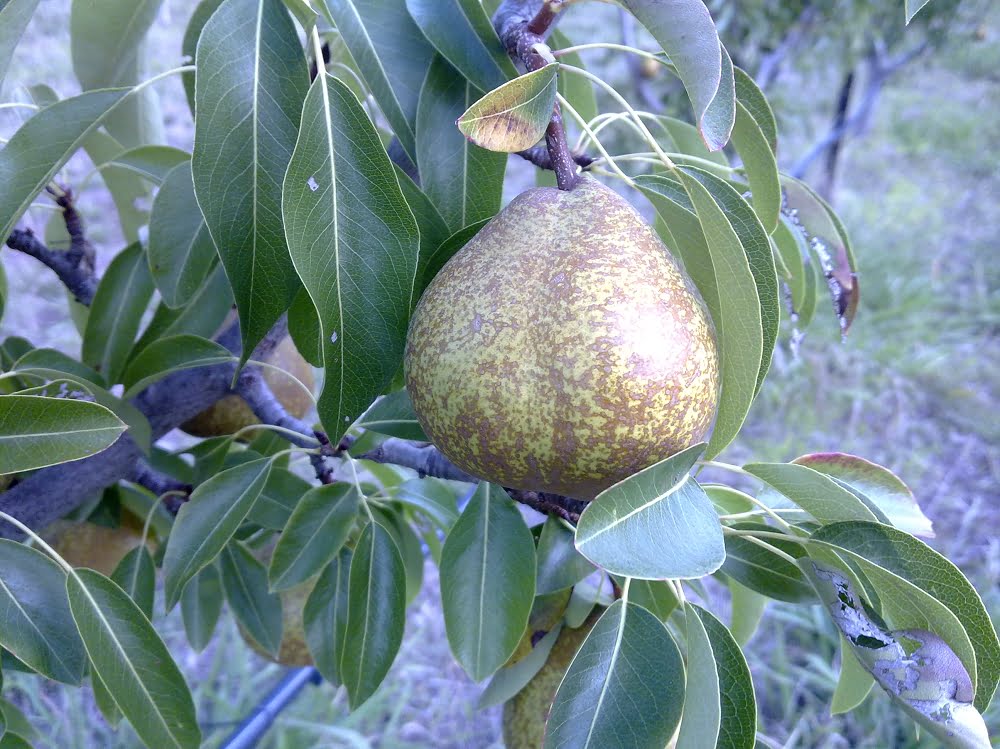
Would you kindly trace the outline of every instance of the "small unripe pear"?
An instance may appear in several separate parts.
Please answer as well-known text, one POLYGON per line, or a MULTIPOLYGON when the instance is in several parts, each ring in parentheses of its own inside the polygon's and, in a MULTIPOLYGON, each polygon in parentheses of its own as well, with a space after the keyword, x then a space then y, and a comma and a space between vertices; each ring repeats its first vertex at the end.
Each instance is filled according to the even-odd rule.
MULTIPOLYGON (((249 406, 239 395, 228 395, 183 424, 181 428, 192 436, 203 437, 227 436, 245 427, 260 423, 249 406)), ((303 418, 312 407, 312 401, 297 383, 287 375, 268 367, 261 367, 263 376, 275 397, 289 413, 297 418, 303 418)), ((315 384, 313 369, 299 353, 290 337, 286 337, 275 348, 265 362, 291 374, 312 391, 315 384)))
POLYGON ((427 435, 451 461, 467 472, 504 486, 590 499, 613 484, 700 441, 712 423, 718 402, 719 366, 714 328, 701 297, 659 238, 623 197, 587 176, 570 191, 539 187, 519 195, 444 266, 425 291, 411 320, 405 358, 406 384, 418 417, 427 435))

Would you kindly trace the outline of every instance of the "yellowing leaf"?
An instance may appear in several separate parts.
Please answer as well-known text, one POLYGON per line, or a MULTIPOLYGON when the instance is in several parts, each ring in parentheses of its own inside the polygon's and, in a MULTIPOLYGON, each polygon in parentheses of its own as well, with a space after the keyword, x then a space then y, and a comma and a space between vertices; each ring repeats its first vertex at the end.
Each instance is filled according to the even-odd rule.
POLYGON ((543 137, 555 104, 557 91, 557 64, 553 63, 519 77, 491 91, 471 106, 458 120, 459 130, 475 144, 492 151, 515 152, 530 148, 543 137))

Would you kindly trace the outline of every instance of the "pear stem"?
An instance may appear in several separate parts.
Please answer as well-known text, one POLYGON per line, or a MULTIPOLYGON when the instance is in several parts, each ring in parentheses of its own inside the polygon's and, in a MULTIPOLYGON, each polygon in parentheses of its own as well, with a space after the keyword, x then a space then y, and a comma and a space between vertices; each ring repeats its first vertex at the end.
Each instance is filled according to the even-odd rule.
MULTIPOLYGON (((529 72, 542 68, 551 61, 538 51, 545 48, 544 37, 554 23, 565 4, 565 0, 544 0, 539 7, 533 0, 503 0, 493 18, 493 23, 505 48, 512 57, 522 62, 529 72)), ((556 104, 544 137, 559 189, 572 190, 581 180, 576 162, 570 149, 559 104, 556 104)))

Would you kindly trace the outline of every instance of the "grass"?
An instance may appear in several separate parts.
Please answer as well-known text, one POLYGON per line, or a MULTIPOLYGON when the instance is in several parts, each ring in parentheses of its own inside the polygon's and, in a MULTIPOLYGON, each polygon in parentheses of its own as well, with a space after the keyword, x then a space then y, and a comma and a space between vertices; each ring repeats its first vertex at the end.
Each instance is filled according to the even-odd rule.
MULTIPOLYGON (((984 41, 958 36, 941 51, 914 64, 886 88, 870 133, 847 144, 837 203, 854 239, 861 265, 862 306, 850 335, 842 342, 831 318, 817 320, 797 350, 790 348, 786 328, 768 380, 729 459, 786 460, 806 452, 843 449, 889 466, 906 480, 939 531, 933 545, 956 562, 983 592, 994 619, 1000 616, 1000 505, 996 488, 1000 483, 1000 421, 995 416, 1000 400, 1000 268, 996 262, 996 228, 1000 223, 1000 121, 992 114, 1000 95, 1000 11, 983 17, 984 41)), ((403 651, 381 690, 361 709, 349 715, 344 694, 331 686, 307 687, 267 734, 262 747, 466 747, 476 749, 499 747, 497 711, 473 712, 478 690, 451 661, 441 620, 435 570, 428 566, 423 592, 409 613, 403 651)), ((756 681, 762 729, 777 746, 832 749, 934 746, 877 691, 849 716, 830 717, 828 707, 837 676, 837 633, 819 609, 774 604, 747 652, 756 681)), ((245 647, 228 615, 211 647, 200 655, 187 648, 177 612, 156 619, 192 688, 211 748, 258 704, 283 673, 245 647)), ((88 689, 68 689, 6 672, 4 693, 24 708, 45 738, 42 747, 137 747, 127 725, 115 733, 99 717, 88 689)), ((19 334, 75 354, 80 338, 67 318, 63 288, 32 260, 2 253, 16 296, 0 326, 0 335, 19 334)), ((773 95, 785 123, 782 154, 789 165, 823 127, 833 74, 814 63, 789 70, 773 95)), ((48 82, 65 95, 72 92, 64 8, 43 4, 15 61, 11 80, 48 82)), ((160 70, 178 63, 179 33, 194 2, 169 0, 153 40, 160 70)), ((108 218, 107 201, 95 182, 80 199, 94 240, 107 254, 120 246, 119 230, 108 218)), ((190 128, 180 89, 171 82, 164 96, 168 136, 175 145, 190 146, 190 128)), ((67 169, 71 182, 90 170, 85 158, 78 158, 67 169)), ((992 732, 1000 731, 1000 707, 986 715, 992 732)), ((1 113, 0 134, 8 135, 13 126, 10 113, 1 113)), ((580 23, 567 29, 578 43, 588 35, 580 23)), ((608 76, 623 76, 623 66, 615 64, 608 76)))

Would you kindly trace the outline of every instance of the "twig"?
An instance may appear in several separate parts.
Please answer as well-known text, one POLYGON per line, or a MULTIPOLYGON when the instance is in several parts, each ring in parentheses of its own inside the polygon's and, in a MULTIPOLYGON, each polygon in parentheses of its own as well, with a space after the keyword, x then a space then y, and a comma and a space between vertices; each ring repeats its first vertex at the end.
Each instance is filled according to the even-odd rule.
MULTIPOLYGON (((516 155, 530 162, 541 169, 548 170, 554 170, 554 166, 549 152, 547 148, 540 145, 536 145, 528 149, 516 153, 516 155)), ((572 157, 575 163, 584 170, 591 166, 598 158, 584 153, 572 153, 572 157)))
POLYGON ((587 502, 555 494, 521 490, 505 489, 513 500, 526 505, 546 515, 554 515, 561 518, 574 525, 579 522, 580 515, 587 506, 587 502))
POLYGON ((358 458, 380 463, 390 463, 410 468, 422 476, 427 476, 476 483, 479 479, 463 471, 452 463, 434 446, 428 443, 414 442, 397 438, 390 438, 374 449, 363 454, 358 458))
POLYGON ((170 493, 163 501, 165 508, 172 514, 176 515, 180 507, 187 499, 193 490, 193 486, 178 480, 153 468, 144 458, 138 458, 125 478, 130 481, 147 489, 158 497, 170 493))
POLYGON ((260 368, 251 364, 245 367, 240 374, 235 391, 248 404, 255 415, 262 423, 280 427, 291 432, 283 435, 292 444, 307 448, 314 447, 316 439, 312 425, 290 414, 274 395, 263 376, 260 368))

